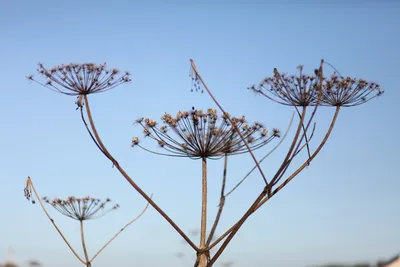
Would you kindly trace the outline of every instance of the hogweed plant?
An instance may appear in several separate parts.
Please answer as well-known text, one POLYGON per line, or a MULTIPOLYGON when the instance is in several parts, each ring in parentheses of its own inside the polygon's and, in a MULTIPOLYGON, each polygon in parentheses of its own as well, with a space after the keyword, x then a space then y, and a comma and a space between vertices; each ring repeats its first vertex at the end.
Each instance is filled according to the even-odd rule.
MULTIPOLYGON (((383 94, 383 92, 378 84, 362 79, 341 76, 336 69, 330 78, 326 78, 323 74, 324 65, 333 66, 321 59, 320 67, 314 71, 314 75, 307 75, 303 74, 303 66, 298 66, 299 75, 291 75, 281 74, 276 68, 272 77, 268 77, 263 80, 259 86, 252 85, 248 89, 280 104, 291 106, 294 108, 299 117, 299 122, 294 137, 286 155, 276 172, 268 182, 254 155, 253 158, 265 183, 264 187, 253 203, 239 220, 213 243, 212 247, 223 240, 222 244, 215 254, 208 263, 208 266, 212 266, 247 219, 273 196, 278 192, 310 164, 324 146, 330 135, 337 119, 341 107, 352 107, 365 103, 374 98, 383 94), (335 107, 335 111, 329 127, 322 140, 312 153, 310 147, 310 142, 313 136, 315 128, 315 123, 311 126, 316 113, 319 106, 335 107), (293 172, 285 177, 286 172, 293 160, 305 148, 307 148, 308 156, 307 160, 302 164, 293 172), (311 107, 311 114, 307 118, 307 112, 310 112, 308 107, 311 107)), ((199 73, 193 60, 191 60, 191 72, 193 91, 197 91, 206 92, 220 109, 225 112, 222 106, 207 86, 199 73)), ((241 136, 244 143, 247 141, 241 136)), ((250 148, 248 148, 252 155, 250 148)))
MULTIPOLYGON (((280 135, 279 130, 274 129, 272 135, 268 135, 268 130, 259 122, 249 125, 244 116, 238 117, 232 117, 226 112, 219 116, 216 110, 211 108, 206 111, 201 110, 197 110, 193 107, 190 112, 185 112, 179 111, 175 117, 170 114, 163 115, 161 124, 154 120, 148 118, 136 120, 141 125, 145 136, 155 141, 166 153, 152 151, 140 145, 138 136, 132 139, 132 146, 139 146, 147 151, 160 155, 180 157, 186 157, 192 159, 201 159, 202 165, 202 202, 200 236, 200 251, 198 251, 198 261, 200 266, 204 265, 208 260, 210 252, 208 248, 210 241, 207 241, 206 220, 207 222, 207 199, 208 195, 207 190, 207 159, 216 159, 225 157, 225 168, 228 156, 233 155, 247 153, 248 151, 244 142, 241 136, 247 141, 249 147, 253 150, 258 149, 267 144, 280 135)), ((208 239, 211 240, 219 220, 218 214, 208 239)), ((223 204, 221 204, 219 214, 222 212, 223 204)), ((226 184, 224 179, 223 186, 226 184)))
POLYGON ((151 119, 140 119, 135 122, 142 126, 145 137, 156 142, 161 150, 152 150, 143 145, 139 137, 132 138, 132 145, 152 153, 161 155, 202 160, 202 198, 199 246, 194 243, 188 236, 141 188, 126 172, 108 150, 102 141, 95 125, 89 103, 89 95, 110 90, 124 83, 130 82, 130 73, 120 73, 117 69, 108 70, 106 64, 98 65, 92 63, 61 65, 48 69, 39 63, 38 73, 45 78, 42 83, 31 76, 26 77, 53 91, 77 97, 76 105, 80 112, 80 117, 91 139, 103 155, 107 157, 129 183, 179 234, 195 252, 196 256, 195 266, 204 267, 212 267, 236 234, 248 218, 308 166, 321 150, 330 136, 342 107, 353 107, 367 102, 383 93, 378 84, 362 79, 341 76, 337 70, 329 77, 324 77, 324 66, 333 66, 322 60, 318 69, 311 75, 303 74, 303 66, 298 67, 299 75, 287 75, 274 69, 272 76, 266 78, 258 85, 251 86, 247 89, 279 104, 291 106, 298 117, 297 127, 285 156, 272 177, 266 177, 260 164, 285 140, 293 121, 293 116, 287 131, 276 145, 260 161, 255 157, 254 150, 259 149, 281 135, 279 130, 273 129, 270 134, 261 123, 248 124, 245 117, 231 117, 204 82, 192 59, 191 61, 192 91, 200 91, 210 96, 221 112, 220 114, 214 109, 203 110, 179 111, 175 117, 169 114, 162 115, 161 123, 151 119), (249 176, 256 168, 265 184, 253 202, 239 220, 217 237, 215 232, 221 216, 225 201, 249 176), (210 231, 207 230, 206 220, 207 216, 207 160, 224 158, 224 170, 217 214, 210 231), (254 162, 254 166, 243 179, 227 192, 225 190, 228 157, 233 155, 249 153, 254 162), (316 124, 313 120, 320 107, 335 107, 330 125, 321 141, 317 142, 315 147, 312 143, 316 124), (295 157, 299 156, 305 152, 306 159, 290 173, 288 171, 295 157))
POLYGON ((30 177, 28 177, 24 191, 25 197, 34 204, 37 202, 33 199, 36 197, 46 215, 77 259, 82 263, 88 267, 91 267, 94 260, 123 230, 141 217, 147 209, 148 205, 147 203, 145 207, 141 213, 122 228, 106 243, 97 252, 94 256, 90 258, 88 253, 85 239, 84 224, 85 221, 101 218, 108 213, 119 208, 118 204, 111 205, 111 200, 108 198, 104 200, 87 196, 85 197, 75 197, 71 196, 65 199, 55 198, 51 199, 48 197, 41 198, 37 192, 30 177), (80 222, 80 234, 84 258, 81 257, 71 245, 46 209, 44 203, 49 205, 63 215, 80 222))
MULTIPOLYGON (((181 251, 184 250, 186 248, 185 246, 180 252, 175 253, 175 257, 179 259, 184 265, 181 266, 189 266, 194 261, 196 261, 196 256, 190 253, 191 254, 186 254, 188 253, 181 251)), ((224 261, 220 261, 218 264, 218 266, 223 267, 230 267, 234 265, 234 262, 230 260, 226 260, 224 261)), ((200 232, 200 230, 198 229, 194 229, 189 232, 189 233, 191 237, 195 237, 199 236, 200 232)), ((182 239, 181 243, 185 245, 186 245, 186 241, 182 239)), ((211 242, 215 240, 215 237, 214 237, 210 240, 211 242)), ((213 250, 211 250, 210 253, 213 253, 213 250)))

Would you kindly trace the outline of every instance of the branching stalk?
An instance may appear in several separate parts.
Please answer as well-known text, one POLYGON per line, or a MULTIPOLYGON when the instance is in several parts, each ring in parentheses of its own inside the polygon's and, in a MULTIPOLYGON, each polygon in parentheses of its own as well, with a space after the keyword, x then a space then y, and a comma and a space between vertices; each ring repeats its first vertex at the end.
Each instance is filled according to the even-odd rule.
POLYGON ((84 221, 80 220, 80 227, 81 237, 82 245, 83 249, 86 262, 85 264, 87 267, 91 267, 91 263, 90 263, 88 254, 85 241, 84 232, 83 222, 84 221))
MULTIPOLYGON (((278 192, 296 176, 306 167, 307 167, 310 162, 315 158, 325 144, 329 137, 332 131, 337 119, 340 110, 340 106, 337 106, 336 109, 335 113, 327 133, 321 143, 316 150, 307 161, 306 161, 281 184, 273 191, 272 195, 274 195, 278 192)), ((263 205, 268 200, 267 198, 260 202, 260 203, 257 208, 257 209, 263 205)))
MULTIPOLYGON (((199 246, 201 250, 205 250, 206 248, 206 238, 207 230, 206 226, 207 220, 207 160, 206 158, 202 158, 202 200, 201 219, 200 240, 200 246, 199 246)), ((208 262, 207 255, 204 253, 200 253, 199 256, 199 267, 206 267, 207 265, 207 260, 208 262)))
POLYGON ((80 257, 72 247, 64 235, 58 227, 55 222, 50 216, 45 207, 40 196, 37 192, 30 177, 28 175, 28 184, 29 182, 37 199, 44 212, 53 225, 64 241, 73 253, 77 258, 78 260, 84 264, 86 264, 84 260, 80 257))
MULTIPOLYGON (((240 131, 232 121, 230 117, 228 115, 227 118, 234 128, 241 138, 243 142, 247 148, 257 167, 266 185, 268 185, 268 182, 262 170, 262 169, 258 163, 258 161, 255 156, 247 142, 240 131)), ((223 108, 214 96, 205 83, 201 76, 198 72, 193 60, 192 59, 190 60, 192 68, 198 78, 201 82, 208 93, 209 95, 224 114, 227 114, 223 108)))
POLYGON ((87 95, 84 95, 84 100, 87 114, 89 121, 90 126, 94 136, 101 150, 106 156, 114 165, 123 176, 140 195, 163 217, 164 217, 167 222, 177 231, 194 250, 198 251, 199 249, 190 239, 166 213, 146 194, 130 177, 122 168, 119 164, 114 158, 108 151, 102 142, 95 127, 92 116, 87 95))
MULTIPOLYGON (((335 113, 329 128, 324 138, 321 143, 316 150, 306 162, 304 162, 302 166, 291 175, 280 185, 274 190, 273 191, 270 196, 267 196, 259 203, 254 211, 256 211, 257 210, 277 193, 286 185, 299 173, 315 158, 322 148, 328 139, 333 129, 339 113, 340 107, 339 105, 336 109, 335 113)), ((214 247, 233 231, 237 225, 238 224, 234 224, 233 226, 229 228, 226 232, 213 242, 209 247, 211 249, 214 247)))
MULTIPOLYGON (((139 215, 129 222, 113 236, 98 252, 94 255, 90 261, 91 262, 107 247, 118 235, 122 233, 122 231, 126 229, 129 226, 140 218, 146 211, 149 205, 149 203, 148 202, 145 206, 145 207, 139 215)), ((152 196, 153 195, 149 196, 152 197, 152 196)))
POLYGON ((224 167, 222 183, 221 188, 221 192, 219 206, 216 217, 215 219, 209 235, 206 243, 207 247, 209 246, 212 240, 219 222, 224 206, 225 202, 225 197, 226 199, 225 192, 226 179, 227 171, 227 162, 228 158, 227 153, 224 158, 224 167))
MULTIPOLYGON (((294 112, 290 121, 286 131, 282 137, 281 138, 280 142, 269 152, 258 162, 260 164, 276 150, 283 142, 285 140, 290 129, 294 118, 294 112)), ((257 167, 256 165, 255 165, 236 185, 227 193, 226 192, 225 198, 227 197, 237 189, 250 175, 257 167)))

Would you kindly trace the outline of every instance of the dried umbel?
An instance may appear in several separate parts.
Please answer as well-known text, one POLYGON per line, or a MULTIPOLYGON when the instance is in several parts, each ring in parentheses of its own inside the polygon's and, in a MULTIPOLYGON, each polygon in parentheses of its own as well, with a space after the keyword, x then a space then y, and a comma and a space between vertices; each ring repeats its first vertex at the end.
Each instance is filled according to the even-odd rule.
POLYGON ((334 73, 330 79, 326 79, 323 83, 323 87, 321 99, 321 105, 326 106, 340 106, 347 107, 356 106, 364 103, 374 98, 383 94, 384 92, 379 85, 374 82, 367 81, 363 79, 352 78, 339 76, 334 73))
MULTIPOLYGON (((157 153, 158 154, 181 157, 189 157, 194 159, 203 158, 218 158, 227 155, 233 155, 249 152, 235 128, 237 128, 253 150, 261 147, 280 135, 279 129, 274 129, 272 134, 269 134, 262 124, 257 122, 251 125, 248 124, 244 116, 240 117, 229 117, 229 114, 218 115, 216 109, 209 109, 205 112, 201 110, 197 110, 193 108, 190 112, 185 112, 179 111, 175 117, 169 114, 162 115, 162 126, 154 120, 148 119, 140 119, 135 121, 142 126, 144 130, 144 135, 156 141, 158 145, 168 152, 167 154, 157 153), (234 127, 229 121, 228 116, 235 125, 234 127)), ((139 146, 144 149, 148 150, 140 145, 138 136, 132 139, 132 146, 139 146)))
POLYGON ((250 90, 260 94, 272 100, 281 104, 293 106, 306 106, 315 105, 318 100, 318 87, 319 79, 318 75, 313 76, 303 75, 302 72, 302 66, 299 66, 300 72, 300 76, 280 74, 276 68, 274 70, 274 76, 265 78, 258 87, 254 85, 248 88, 250 90))
POLYGON ((360 79, 339 76, 335 73, 329 78, 323 77, 321 82, 320 72, 316 70, 314 75, 303 75, 302 70, 303 66, 299 66, 300 72, 298 76, 292 75, 280 74, 277 69, 274 69, 274 76, 265 78, 258 87, 254 85, 248 88, 252 91, 260 94, 278 103, 291 106, 313 106, 317 105, 330 106, 344 106, 346 107, 359 105, 368 101, 373 98, 384 93, 376 83, 360 79))
POLYGON ((37 81, 33 78, 33 75, 27 76, 27 79, 34 81, 49 89, 66 95, 77 96, 103 92, 114 88, 123 83, 131 81, 130 77, 130 73, 126 72, 121 75, 118 69, 106 69, 106 63, 97 65, 93 63, 76 64, 72 63, 67 65, 58 65, 50 69, 45 68, 40 62, 37 70, 45 79, 44 83, 37 81))
POLYGON ((89 197, 90 196, 79 198, 71 196, 64 200, 59 198, 49 199, 47 196, 42 199, 49 204, 62 214, 73 219, 80 221, 89 220, 99 218, 111 211, 120 207, 117 203, 111 207, 106 208, 106 205, 110 204, 111 200, 107 198, 106 200, 102 201, 100 199, 89 197))

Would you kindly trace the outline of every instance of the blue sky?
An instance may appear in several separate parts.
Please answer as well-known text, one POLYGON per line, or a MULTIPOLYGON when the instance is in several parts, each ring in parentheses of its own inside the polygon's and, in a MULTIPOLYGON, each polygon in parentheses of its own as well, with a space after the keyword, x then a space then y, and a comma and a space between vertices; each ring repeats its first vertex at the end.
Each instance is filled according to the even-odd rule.
MULTIPOLYGON (((200 72, 221 103, 233 115, 245 114, 250 121, 258 120, 270 127, 286 128, 293 109, 284 107, 248 92, 245 88, 271 74, 274 67, 292 74, 301 63, 309 73, 316 68, 322 58, 334 65, 342 74, 377 81, 385 91, 385 95, 362 106, 343 109, 330 139, 313 164, 253 216, 244 226, 229 246, 220 261, 234 261, 236 266, 271 266, 294 267, 330 262, 374 261, 400 253, 400 180, 398 176, 399 157, 398 86, 400 19, 400 5, 394 1, 336 1, 316 2, 240 1, 166 2, 100 1, 69 1, 57 4, 53 1, 8 1, 3 3, 0 11, 2 102, 0 109, 2 128, 0 132, 0 177, 1 181, 0 192, 3 217, 0 223, 0 261, 6 261, 8 245, 15 250, 14 259, 23 266, 26 260, 39 259, 46 266, 63 267, 79 265, 39 207, 28 203, 23 196, 24 179, 30 175, 41 195, 65 197, 70 195, 83 196, 110 197, 121 205, 120 209, 99 220, 88 222, 89 254, 93 253, 127 222, 142 210, 145 203, 98 151, 87 135, 74 105, 75 99, 52 92, 26 80, 25 76, 35 72, 37 62, 43 62, 47 66, 72 62, 89 62, 104 63, 132 73, 132 82, 107 93, 91 96, 91 104, 97 125, 105 144, 128 172, 186 232, 198 227, 200 219, 200 162, 154 156, 130 146, 131 137, 142 134, 139 127, 132 127, 132 121, 141 116, 158 119, 166 112, 215 106, 208 96, 190 92, 189 59, 194 59, 200 72)), ((191 252, 169 225, 153 210, 149 211, 122 235, 94 262, 94 266, 190 266, 173 255, 177 252, 191 252)), ((229 227, 248 206, 262 186, 261 178, 255 172, 242 187, 229 198, 219 232, 229 227)), ((251 158, 247 155, 230 158, 227 183, 231 186, 252 167, 251 158)), ((78 224, 50 210, 52 215, 75 247, 80 251, 78 224)), ((222 170, 222 161, 210 164, 210 202, 216 206, 222 170)), ((271 176, 284 155, 293 131, 287 141, 263 166, 267 175, 271 176)), ((329 123, 333 109, 321 109, 317 116, 317 132, 314 140, 320 140, 329 123)), ((257 152, 258 158, 265 154, 265 150, 257 152)))

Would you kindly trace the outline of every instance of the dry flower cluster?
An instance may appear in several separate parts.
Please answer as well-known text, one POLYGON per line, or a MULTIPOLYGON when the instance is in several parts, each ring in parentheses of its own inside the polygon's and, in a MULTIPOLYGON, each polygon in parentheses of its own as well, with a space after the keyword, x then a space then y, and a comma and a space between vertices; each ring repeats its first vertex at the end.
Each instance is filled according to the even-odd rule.
MULTIPOLYGON (((147 118, 138 119, 136 123, 142 127, 144 137, 157 143, 162 152, 152 150, 142 145, 141 138, 132 137, 132 146, 137 146, 146 151, 159 155, 200 159, 202 163, 202 184, 201 189, 202 197, 200 231, 200 241, 198 245, 167 215, 121 166, 108 150, 101 139, 93 120, 88 98, 90 94, 104 92, 131 81, 129 72, 122 74, 116 69, 107 70, 105 63, 98 65, 92 63, 61 65, 48 69, 39 63, 38 73, 46 80, 41 83, 31 75, 28 79, 54 91, 68 95, 77 96, 77 107, 80 111, 81 119, 95 145, 129 183, 176 231, 193 250, 195 257, 195 267, 212 267, 236 234, 250 216, 277 193, 310 164, 326 143, 334 127, 341 107, 357 106, 383 94, 378 84, 366 80, 341 76, 335 71, 329 79, 324 76, 324 66, 331 64, 322 60, 319 68, 315 70, 313 75, 303 75, 303 66, 299 66, 299 75, 285 75, 274 69, 272 76, 264 79, 258 86, 250 86, 250 90, 280 104, 293 107, 298 117, 298 121, 293 138, 286 154, 275 174, 269 179, 264 175, 261 164, 284 140, 289 130, 281 137, 280 131, 274 128, 270 133, 260 122, 249 124, 244 116, 232 117, 222 106, 205 83, 191 59, 192 91, 207 93, 222 113, 210 108, 205 111, 193 108, 189 111, 179 111, 176 116, 167 113, 162 116, 160 122, 147 118), (265 183, 253 202, 244 214, 219 236, 215 234, 223 211, 226 198, 243 183, 256 168, 265 183), (207 159, 220 159, 224 158, 224 167, 219 206, 210 231, 207 226, 208 208, 207 159), (246 176, 229 192, 225 192, 228 156, 248 153, 254 161, 254 166, 246 176), (321 141, 314 148, 311 142, 314 138, 315 123, 314 118, 319 106, 335 107, 330 125, 321 141), (280 139, 279 143, 260 160, 255 157, 253 151, 262 148, 275 139, 280 139), (294 159, 305 150, 307 151, 305 160, 291 173, 287 173, 294 159)), ((44 207, 31 181, 28 177, 25 194, 29 201, 34 193, 46 214, 71 250, 80 261, 90 267, 93 260, 120 232, 109 241, 92 259, 88 257, 84 240, 83 221, 100 217, 117 207, 105 208, 109 200, 102 201, 90 197, 80 198, 70 197, 65 200, 44 198, 44 200, 65 216, 80 221, 82 241, 85 259, 81 258, 70 245, 44 207)), ((147 205, 141 214, 125 226, 129 225, 145 212, 147 205)))

